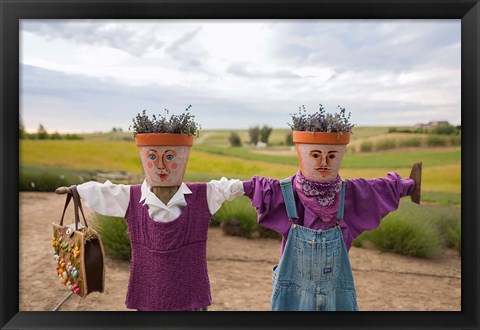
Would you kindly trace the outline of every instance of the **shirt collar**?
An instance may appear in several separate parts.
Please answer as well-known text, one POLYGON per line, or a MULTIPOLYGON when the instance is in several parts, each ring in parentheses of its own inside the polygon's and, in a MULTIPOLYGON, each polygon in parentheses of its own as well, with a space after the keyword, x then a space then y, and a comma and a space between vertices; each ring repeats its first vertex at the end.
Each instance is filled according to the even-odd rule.
POLYGON ((192 192, 185 183, 182 183, 176 193, 172 197, 166 206, 151 190, 151 186, 144 180, 141 187, 141 192, 140 203, 143 202, 143 204, 152 205, 159 206, 157 207, 167 208, 167 207, 180 202, 186 203, 185 198, 185 194, 191 194, 192 192))

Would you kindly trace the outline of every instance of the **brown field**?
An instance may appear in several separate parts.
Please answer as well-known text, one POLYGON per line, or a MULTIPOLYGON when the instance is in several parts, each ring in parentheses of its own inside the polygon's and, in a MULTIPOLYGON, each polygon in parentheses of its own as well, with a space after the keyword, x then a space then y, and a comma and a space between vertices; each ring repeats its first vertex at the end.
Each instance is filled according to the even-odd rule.
MULTIPOLYGON (((60 306, 57 305, 69 293, 56 277, 51 245, 52 222, 58 222, 63 209, 64 197, 52 193, 20 192, 20 311, 50 311, 57 307, 61 311, 127 311, 124 303, 128 279, 129 263, 106 259, 106 293, 94 293, 83 299, 73 295, 60 306)), ((380 252, 373 249, 352 247, 350 255, 356 286, 360 310, 367 311, 461 311, 461 284, 460 257, 454 250, 446 250, 442 256, 432 260, 427 260, 380 252)), ((208 249, 208 267, 212 290, 213 304, 209 307, 209 311, 268 311, 270 307, 271 281, 271 267, 278 262, 280 246, 278 241, 270 239, 249 239, 226 236, 219 227, 212 227, 209 232, 208 249)), ((87 209, 87 217, 93 214, 87 209)), ((72 219, 68 214, 66 219, 72 219)))

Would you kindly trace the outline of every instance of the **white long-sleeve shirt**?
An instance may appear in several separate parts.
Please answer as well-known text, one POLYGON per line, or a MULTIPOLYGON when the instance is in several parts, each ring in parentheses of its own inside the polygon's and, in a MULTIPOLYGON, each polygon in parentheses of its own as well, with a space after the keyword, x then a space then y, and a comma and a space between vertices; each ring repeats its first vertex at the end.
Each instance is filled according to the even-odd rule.
MULTIPOLYGON (((77 190, 84 204, 98 213, 109 216, 124 217, 128 208, 130 197, 130 185, 120 184, 114 184, 107 180, 104 184, 92 181, 81 184, 77 186, 77 190)), ((148 184, 145 179, 141 187, 141 197, 139 202, 148 205, 148 211, 151 218, 156 221, 163 222, 168 222, 177 218, 185 207, 187 205, 185 195, 192 193, 185 183, 182 183, 178 190, 166 205, 152 192, 148 184)), ((244 194, 243 185, 241 181, 236 179, 227 180, 224 176, 219 180, 213 180, 207 183, 207 197, 208 207, 211 214, 216 213, 220 208, 225 200, 232 200, 244 194)))

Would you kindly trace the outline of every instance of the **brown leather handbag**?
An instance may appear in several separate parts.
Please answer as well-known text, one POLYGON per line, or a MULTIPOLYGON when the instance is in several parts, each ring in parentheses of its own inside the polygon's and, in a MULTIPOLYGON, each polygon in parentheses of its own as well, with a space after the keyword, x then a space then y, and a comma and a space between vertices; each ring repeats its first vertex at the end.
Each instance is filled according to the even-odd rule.
POLYGON ((60 279, 61 283, 76 294, 84 298, 89 294, 93 292, 103 292, 105 280, 104 253, 103 245, 100 237, 94 229, 88 226, 83 210, 80 197, 75 186, 71 186, 66 198, 64 209, 59 224, 53 223, 53 234, 52 245, 54 250, 53 255, 56 265, 56 274, 60 279), (63 226, 65 213, 72 198, 74 202, 74 224, 63 226), (83 217, 84 225, 80 223, 79 209, 83 217))

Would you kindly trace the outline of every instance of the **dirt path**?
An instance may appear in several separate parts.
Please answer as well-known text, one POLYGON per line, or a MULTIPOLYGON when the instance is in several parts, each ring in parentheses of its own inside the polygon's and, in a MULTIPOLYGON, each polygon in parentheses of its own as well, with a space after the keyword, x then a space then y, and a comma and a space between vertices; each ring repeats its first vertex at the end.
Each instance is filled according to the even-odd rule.
MULTIPOLYGON (((460 311, 461 280, 460 275, 460 258, 455 251, 447 250, 439 259, 427 260, 400 256, 371 249, 352 247, 350 254, 360 309, 364 311, 460 311)), ((211 281, 213 304, 209 307, 209 311, 268 311, 270 307, 271 281, 271 267, 279 261, 280 245, 278 241, 270 239, 249 239, 225 236, 219 227, 212 227, 209 232, 207 251, 209 275, 211 281)), ((55 264, 52 257, 51 238, 51 222, 58 222, 63 209, 64 197, 51 193, 21 192, 20 200, 20 311, 51 311, 69 292, 60 284, 55 274, 55 264)), ((106 263, 106 293, 94 293, 83 299, 73 294, 58 310, 99 311, 127 311, 124 303, 128 281, 129 263, 117 261, 107 258, 106 263)), ((72 215, 67 213, 67 219, 72 219, 72 215)), ((87 218, 92 212, 87 209, 87 218)))

